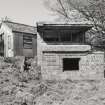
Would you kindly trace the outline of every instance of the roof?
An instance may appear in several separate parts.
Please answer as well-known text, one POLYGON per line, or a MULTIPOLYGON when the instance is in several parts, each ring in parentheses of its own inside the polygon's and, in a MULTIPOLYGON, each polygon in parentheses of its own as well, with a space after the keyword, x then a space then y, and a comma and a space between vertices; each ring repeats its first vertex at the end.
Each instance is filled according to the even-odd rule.
POLYGON ((77 22, 73 23, 48 23, 41 22, 37 23, 37 25, 38 31, 50 29, 55 29, 60 30, 58 29, 63 30, 67 29, 70 30, 85 30, 85 31, 90 29, 94 26, 92 24, 86 23, 87 24, 83 23, 85 24, 81 23, 75 23, 77 22))
POLYGON ((92 22, 88 21, 84 20, 86 21, 66 21, 68 22, 64 21, 40 21, 36 23, 39 24, 57 24, 55 25, 60 24, 67 24, 65 25, 70 24, 84 24, 82 25, 88 24, 92 24, 92 22))
POLYGON ((32 34, 36 34, 37 32, 36 27, 24 24, 13 22, 9 21, 5 21, 2 23, 4 23, 9 27, 13 30, 12 31, 20 32, 32 34))

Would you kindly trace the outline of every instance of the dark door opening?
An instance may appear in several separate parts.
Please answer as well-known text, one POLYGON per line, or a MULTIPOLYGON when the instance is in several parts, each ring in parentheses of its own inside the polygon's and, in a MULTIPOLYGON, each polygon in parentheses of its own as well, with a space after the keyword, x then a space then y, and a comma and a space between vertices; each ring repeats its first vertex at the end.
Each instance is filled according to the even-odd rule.
POLYGON ((79 62, 80 58, 63 58, 63 71, 68 71, 79 70, 79 62))
POLYGON ((0 56, 4 56, 4 39, 3 35, 5 34, 1 34, 0 37, 0 56))

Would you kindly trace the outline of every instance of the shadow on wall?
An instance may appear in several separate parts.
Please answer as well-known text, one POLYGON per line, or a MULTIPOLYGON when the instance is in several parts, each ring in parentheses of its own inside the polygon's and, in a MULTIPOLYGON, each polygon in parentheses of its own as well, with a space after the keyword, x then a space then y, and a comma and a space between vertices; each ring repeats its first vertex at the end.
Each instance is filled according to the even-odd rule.
POLYGON ((4 41, 2 39, 0 42, 0 56, 4 56, 4 41))

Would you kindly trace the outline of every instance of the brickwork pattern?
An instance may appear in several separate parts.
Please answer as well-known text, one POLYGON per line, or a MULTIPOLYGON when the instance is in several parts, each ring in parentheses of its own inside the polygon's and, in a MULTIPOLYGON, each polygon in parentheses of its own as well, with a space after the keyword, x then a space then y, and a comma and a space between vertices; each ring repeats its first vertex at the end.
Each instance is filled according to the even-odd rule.
POLYGON ((89 45, 49 45, 43 41, 40 34, 38 32, 37 37, 37 44, 38 48, 37 52, 38 56, 38 65, 42 65, 41 66, 42 75, 43 79, 58 79, 56 80, 63 79, 67 79, 67 78, 75 80, 82 79, 100 79, 104 78, 104 53, 102 52, 92 52, 91 50, 91 46, 89 45), (80 58, 79 65, 79 71, 69 71, 63 72, 63 64, 62 59, 64 58, 80 58), (76 53, 73 53, 74 52, 76 53))
POLYGON ((44 53, 43 56, 42 63, 43 61, 42 66, 42 72, 43 78, 48 79, 58 79, 56 80, 63 79, 69 79, 67 78, 75 80, 75 79, 79 80, 77 79, 102 79, 104 76, 104 54, 99 52, 100 53, 96 52, 98 53, 93 53, 89 54, 87 53, 79 54, 81 53, 75 54, 67 53, 69 54, 61 53, 44 53), (73 71, 64 71, 63 73, 63 58, 80 58, 79 65, 79 70, 73 71))

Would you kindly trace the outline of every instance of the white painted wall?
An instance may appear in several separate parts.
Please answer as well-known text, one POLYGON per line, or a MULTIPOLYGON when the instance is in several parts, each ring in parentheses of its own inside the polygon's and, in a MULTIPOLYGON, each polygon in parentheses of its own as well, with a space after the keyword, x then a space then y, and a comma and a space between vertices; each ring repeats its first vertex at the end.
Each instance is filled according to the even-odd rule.
POLYGON ((13 52, 14 46, 13 41, 14 43, 13 36, 14 36, 12 32, 12 28, 11 30, 5 23, 2 23, 2 25, 0 29, 0 34, 4 33, 4 56, 7 57, 13 57, 14 55, 14 50, 13 52))

